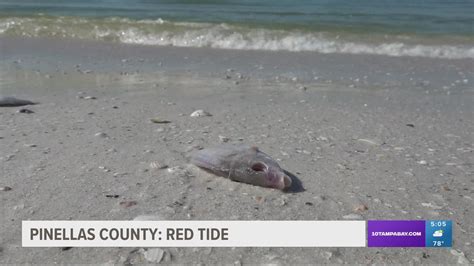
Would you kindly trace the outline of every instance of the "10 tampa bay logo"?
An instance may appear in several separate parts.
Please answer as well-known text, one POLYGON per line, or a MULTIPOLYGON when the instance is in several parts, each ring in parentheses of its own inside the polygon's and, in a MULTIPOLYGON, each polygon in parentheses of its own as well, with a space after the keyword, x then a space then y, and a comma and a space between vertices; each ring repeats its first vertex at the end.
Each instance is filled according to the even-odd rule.
POLYGON ((368 246, 371 247, 451 247, 452 243, 452 221, 444 220, 381 220, 368 220, 368 246))

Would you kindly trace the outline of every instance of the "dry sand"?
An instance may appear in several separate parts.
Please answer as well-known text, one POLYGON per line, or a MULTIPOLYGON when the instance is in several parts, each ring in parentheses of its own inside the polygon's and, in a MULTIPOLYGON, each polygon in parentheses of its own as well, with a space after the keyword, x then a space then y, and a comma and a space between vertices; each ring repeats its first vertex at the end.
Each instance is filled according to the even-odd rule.
POLYGON ((147 263, 146 248, 21 248, 21 220, 131 220, 141 215, 151 215, 159 219, 224 220, 452 219, 454 223, 453 249, 283 248, 165 248, 164 263, 247 264, 261 263, 282 264, 321 263, 444 263, 474 263, 473 240, 474 233, 473 106, 474 65, 472 60, 453 60, 275 52, 254 52, 162 47, 148 47, 45 40, 2 38, 0 96, 14 96, 39 102, 35 106, 0 108, 0 187, 10 186, 10 191, 0 191, 0 263, 147 263), (245 143, 258 146, 300 180, 302 188, 286 192, 237 183, 190 168, 185 154, 199 146, 206 147, 220 144, 220 136, 228 137, 230 143, 245 143), (208 117, 189 117, 198 108, 213 114, 208 117), (136 205, 129 207, 120 206, 122 201, 136 201, 136 205), (167 124, 152 123, 151 118, 170 120, 167 124), (154 162, 158 165, 167 165, 175 171, 153 167, 154 162), (35 112, 30 114, 17 112, 23 107, 35 112))

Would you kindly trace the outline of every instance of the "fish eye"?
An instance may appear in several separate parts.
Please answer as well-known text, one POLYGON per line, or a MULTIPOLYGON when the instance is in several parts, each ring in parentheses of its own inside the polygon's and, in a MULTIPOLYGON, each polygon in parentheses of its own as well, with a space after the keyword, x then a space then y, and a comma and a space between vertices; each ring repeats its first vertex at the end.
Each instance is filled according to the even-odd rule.
POLYGON ((265 171, 267 168, 268 167, 264 164, 260 162, 256 162, 258 163, 254 163, 251 168, 252 168, 252 170, 259 172, 265 171))

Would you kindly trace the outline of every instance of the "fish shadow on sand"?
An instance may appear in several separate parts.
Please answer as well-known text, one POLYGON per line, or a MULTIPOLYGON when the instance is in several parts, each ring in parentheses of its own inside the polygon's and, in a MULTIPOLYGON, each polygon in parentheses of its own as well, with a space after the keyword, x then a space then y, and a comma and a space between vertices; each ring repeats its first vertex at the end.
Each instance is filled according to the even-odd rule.
POLYGON ((285 174, 290 178, 292 182, 290 187, 284 190, 284 192, 291 193, 295 193, 304 192, 305 190, 300 179, 296 176, 290 172, 286 170, 284 170, 285 174))

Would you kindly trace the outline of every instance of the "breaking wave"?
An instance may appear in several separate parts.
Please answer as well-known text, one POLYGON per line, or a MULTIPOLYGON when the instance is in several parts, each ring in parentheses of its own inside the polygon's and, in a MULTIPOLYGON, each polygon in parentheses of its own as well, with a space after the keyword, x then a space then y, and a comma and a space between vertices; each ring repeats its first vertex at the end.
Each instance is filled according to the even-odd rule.
POLYGON ((284 51, 311 51, 323 53, 369 54, 395 56, 412 56, 455 59, 466 58, 474 58, 474 43, 472 37, 466 37, 460 43, 443 42, 442 38, 422 40, 417 37, 397 35, 354 34, 337 32, 316 32, 293 30, 254 28, 240 25, 165 21, 161 19, 153 20, 135 20, 114 17, 109 18, 54 17, 41 15, 32 17, 6 17, 0 18, 0 35, 32 37, 54 37, 109 41, 131 44, 188 47, 207 47, 225 49, 284 51))

